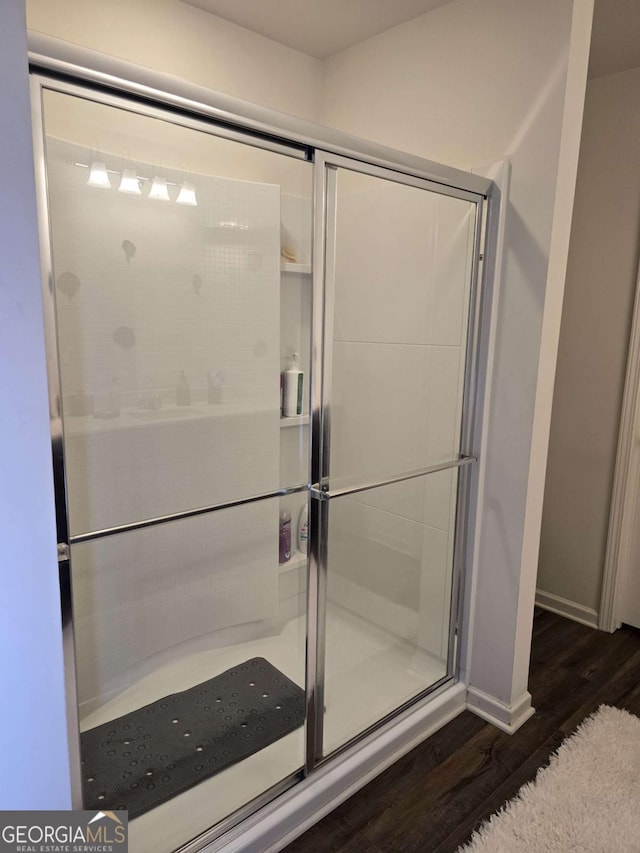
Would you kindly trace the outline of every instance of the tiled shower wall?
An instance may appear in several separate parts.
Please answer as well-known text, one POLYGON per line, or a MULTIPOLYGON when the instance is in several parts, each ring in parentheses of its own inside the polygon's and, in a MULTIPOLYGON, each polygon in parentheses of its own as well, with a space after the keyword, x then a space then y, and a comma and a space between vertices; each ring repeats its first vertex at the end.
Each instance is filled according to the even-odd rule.
MULTIPOLYGON (((116 174, 109 190, 87 186, 88 169, 74 164, 91 162, 90 150, 49 138, 47 152, 71 533, 79 533, 271 491, 280 485, 279 384, 280 360, 280 186, 163 171, 153 164, 103 157, 110 169, 134 168, 138 174, 151 177, 157 172, 177 184, 185 178, 195 184, 198 206, 176 205, 177 187, 170 188, 172 202, 157 201, 141 196, 119 193, 116 174), (190 406, 178 406, 177 390, 182 372, 190 391, 190 406), (208 400, 207 372, 217 387, 215 402, 208 400)), ((236 510, 233 521, 208 517, 200 523, 175 522, 153 529, 155 535, 126 534, 72 547, 80 701, 86 702, 107 693, 126 668, 212 630, 278 616, 277 500, 236 510)))
MULTIPOLYGON (((471 204, 381 180, 348 178, 341 192, 339 176, 332 410, 332 482, 364 483, 413 470, 450 458, 457 451, 460 429, 473 219, 471 204)), ((446 655, 456 497, 457 472, 448 471, 341 499, 331 518, 330 596, 382 627, 418 643, 423 649, 439 657, 446 655)))

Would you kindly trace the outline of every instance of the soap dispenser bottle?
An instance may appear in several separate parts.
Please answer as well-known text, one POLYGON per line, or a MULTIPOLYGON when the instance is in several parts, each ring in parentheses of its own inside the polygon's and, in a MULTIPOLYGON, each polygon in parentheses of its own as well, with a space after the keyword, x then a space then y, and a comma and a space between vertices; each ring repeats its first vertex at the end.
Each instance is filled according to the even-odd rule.
POLYGON ((302 414, 303 386, 303 373, 299 367, 299 357, 297 352, 292 352, 290 367, 283 374, 283 405, 282 414, 286 417, 294 417, 302 414))
POLYGON ((186 378, 184 370, 181 370, 179 380, 176 389, 176 401, 178 406, 189 406, 191 403, 191 390, 186 378))
POLYGON ((291 512, 287 509, 281 509, 279 517, 279 563, 282 564, 289 561, 292 553, 291 548, 292 541, 291 538, 291 512))

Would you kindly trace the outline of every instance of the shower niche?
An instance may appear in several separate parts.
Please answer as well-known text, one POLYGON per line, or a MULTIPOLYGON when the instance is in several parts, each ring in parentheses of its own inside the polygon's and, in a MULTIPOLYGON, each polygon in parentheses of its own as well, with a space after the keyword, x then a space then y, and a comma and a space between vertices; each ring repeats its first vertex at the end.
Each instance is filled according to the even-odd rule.
POLYGON ((66 625, 70 720, 77 747, 76 806, 129 810, 132 851, 195 850, 352 748, 408 706, 455 682, 457 667, 455 629, 468 515, 479 301, 478 264, 484 194, 463 182, 433 181, 406 166, 391 168, 296 140, 190 114, 39 75, 40 122, 35 125, 36 149, 45 166, 40 187, 56 492, 62 571, 70 590, 66 625), (280 378, 295 351, 304 377, 302 414, 283 417, 280 378), (283 511, 290 517, 290 556, 283 557, 283 511), (308 512, 308 546, 298 541, 299 519, 308 512))

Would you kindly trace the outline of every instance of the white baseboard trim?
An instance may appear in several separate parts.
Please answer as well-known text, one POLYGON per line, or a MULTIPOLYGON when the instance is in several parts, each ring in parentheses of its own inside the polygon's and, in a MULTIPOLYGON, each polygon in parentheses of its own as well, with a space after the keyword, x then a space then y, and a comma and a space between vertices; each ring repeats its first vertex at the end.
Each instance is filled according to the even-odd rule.
POLYGON ((535 604, 543 609, 547 610, 593 628, 599 628, 599 617, 597 611, 556 595, 537 589, 536 591, 535 604))
POLYGON ((400 758, 466 709, 466 686, 459 683, 444 688, 441 693, 425 700, 327 764, 283 794, 238 826, 202 849, 204 853, 254 853, 259 850, 265 853, 277 853, 296 838, 400 758))
POLYGON ((507 705, 494 697, 474 688, 469 687, 467 693, 467 709, 503 731, 512 734, 518 729, 535 713, 535 709, 531 706, 531 696, 529 692, 525 692, 516 703, 507 705))

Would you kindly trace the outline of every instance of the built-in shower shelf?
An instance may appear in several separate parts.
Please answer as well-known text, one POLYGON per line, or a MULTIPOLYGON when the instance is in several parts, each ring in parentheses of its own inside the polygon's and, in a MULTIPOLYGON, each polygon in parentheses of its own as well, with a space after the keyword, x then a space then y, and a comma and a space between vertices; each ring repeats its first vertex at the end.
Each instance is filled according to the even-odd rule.
POLYGON ((279 564, 279 573, 282 573, 294 570, 306 566, 307 560, 307 554, 304 554, 296 550, 292 555, 289 561, 285 563, 279 564))
POLYGON ((291 417, 287 417, 281 416, 280 423, 280 427, 283 428, 293 427, 303 425, 309 423, 309 414, 303 414, 303 415, 291 417))
POLYGON ((311 274, 311 264, 298 263, 286 262, 281 262, 281 271, 286 273, 311 274))

